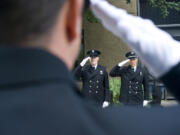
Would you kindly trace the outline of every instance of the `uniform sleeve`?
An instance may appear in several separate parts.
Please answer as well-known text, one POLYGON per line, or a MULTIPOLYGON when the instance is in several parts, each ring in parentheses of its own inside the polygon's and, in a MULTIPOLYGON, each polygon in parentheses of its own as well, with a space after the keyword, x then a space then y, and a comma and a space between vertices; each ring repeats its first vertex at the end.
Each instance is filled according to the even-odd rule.
POLYGON ((148 74, 146 70, 144 70, 143 80, 144 94, 144 100, 149 100, 149 90, 148 85, 149 87, 148 82, 148 74))
POLYGON ((83 72, 83 67, 81 67, 80 65, 76 67, 73 73, 74 77, 78 80, 82 80, 81 79, 83 72))
POLYGON ((116 7, 112 5, 105 0, 92 0, 91 4, 91 8, 97 18, 99 18, 106 29, 107 29, 123 40, 130 48, 134 50, 141 59, 143 62, 147 67, 152 72, 154 77, 159 77, 163 75, 180 62, 180 42, 174 40, 171 36, 171 35, 164 31, 156 27, 154 23, 150 20, 144 19, 140 17, 134 16, 129 14, 124 10, 116 7))
POLYGON ((121 76, 123 71, 123 67, 119 67, 117 64, 115 67, 114 66, 110 72, 110 76, 113 77, 117 77, 121 76))
POLYGON ((110 97, 109 99, 110 96, 109 87, 109 83, 108 74, 106 70, 105 72, 104 81, 105 95, 105 101, 109 101, 110 97))

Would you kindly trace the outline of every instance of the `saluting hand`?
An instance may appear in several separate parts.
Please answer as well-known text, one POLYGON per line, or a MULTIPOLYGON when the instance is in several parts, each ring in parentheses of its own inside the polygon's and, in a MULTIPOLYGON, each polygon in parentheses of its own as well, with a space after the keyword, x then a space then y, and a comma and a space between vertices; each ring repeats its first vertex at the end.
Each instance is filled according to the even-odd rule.
POLYGON ((130 61, 129 60, 128 58, 127 60, 125 60, 119 63, 118 66, 121 67, 130 61))
POLYGON ((81 68, 82 67, 86 64, 89 59, 90 61, 90 57, 86 57, 88 58, 84 58, 80 64, 81 68))

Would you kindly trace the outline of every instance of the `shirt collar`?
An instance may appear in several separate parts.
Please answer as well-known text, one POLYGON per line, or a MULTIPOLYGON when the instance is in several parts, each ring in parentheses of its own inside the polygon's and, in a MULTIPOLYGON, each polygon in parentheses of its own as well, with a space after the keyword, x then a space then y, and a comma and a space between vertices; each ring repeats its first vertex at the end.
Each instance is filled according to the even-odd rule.
POLYGON ((0 86, 5 85, 22 83, 31 82, 38 82, 44 80, 54 80, 58 79, 63 80, 74 82, 71 74, 64 63, 60 60, 60 59, 44 50, 32 48, 0 48, 0 75, 0 86))
POLYGON ((96 71, 98 64, 94 65, 96 66, 91 66, 95 68, 96 71))
POLYGON ((137 66, 133 67, 130 67, 134 69, 134 72, 136 72, 137 68, 137 66))

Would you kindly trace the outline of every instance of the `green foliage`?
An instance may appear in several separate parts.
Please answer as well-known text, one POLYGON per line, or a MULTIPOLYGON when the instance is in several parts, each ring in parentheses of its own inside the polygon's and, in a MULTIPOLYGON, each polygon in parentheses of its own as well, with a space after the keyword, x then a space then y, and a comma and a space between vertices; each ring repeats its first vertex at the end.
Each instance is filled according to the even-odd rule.
MULTIPOLYGON (((166 0, 147 0, 151 6, 155 8, 159 8, 161 12, 161 14, 164 18, 168 16, 169 12, 168 9, 174 9, 178 11, 180 11, 180 0, 179 2, 171 1, 170 2, 166 0)), ((129 3, 132 1, 130 0, 126 0, 127 3, 129 3)))
POLYGON ((120 90, 121 83, 120 79, 116 78, 110 78, 109 81, 110 89, 113 93, 113 101, 115 104, 119 104, 119 100, 120 90))
MULTIPOLYGON (((170 9, 174 9, 178 11, 180 11, 180 1, 178 2, 173 1, 173 0, 169 2, 170 1, 164 0, 147 0, 151 6, 155 8, 159 8, 161 12, 161 14, 164 18, 168 16, 169 12, 168 10, 170 9)), ((98 21, 98 20, 93 14, 89 8, 84 14, 84 17, 91 23, 97 23, 98 21)), ((126 0, 127 4, 131 2, 131 0, 126 0)))
POLYGON ((128 5, 131 1, 132 0, 126 0, 126 2, 128 5))
POLYGON ((97 23, 98 21, 98 20, 93 14, 89 8, 83 15, 85 18, 87 20, 91 23, 97 23))

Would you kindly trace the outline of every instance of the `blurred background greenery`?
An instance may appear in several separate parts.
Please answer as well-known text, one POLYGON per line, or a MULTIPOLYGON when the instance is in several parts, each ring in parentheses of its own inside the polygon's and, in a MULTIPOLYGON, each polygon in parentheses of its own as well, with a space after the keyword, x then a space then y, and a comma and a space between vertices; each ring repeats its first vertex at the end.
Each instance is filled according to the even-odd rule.
POLYGON ((109 78, 109 85, 110 89, 113 93, 113 103, 115 104, 119 104, 119 98, 120 92, 121 82, 119 78, 109 78))

